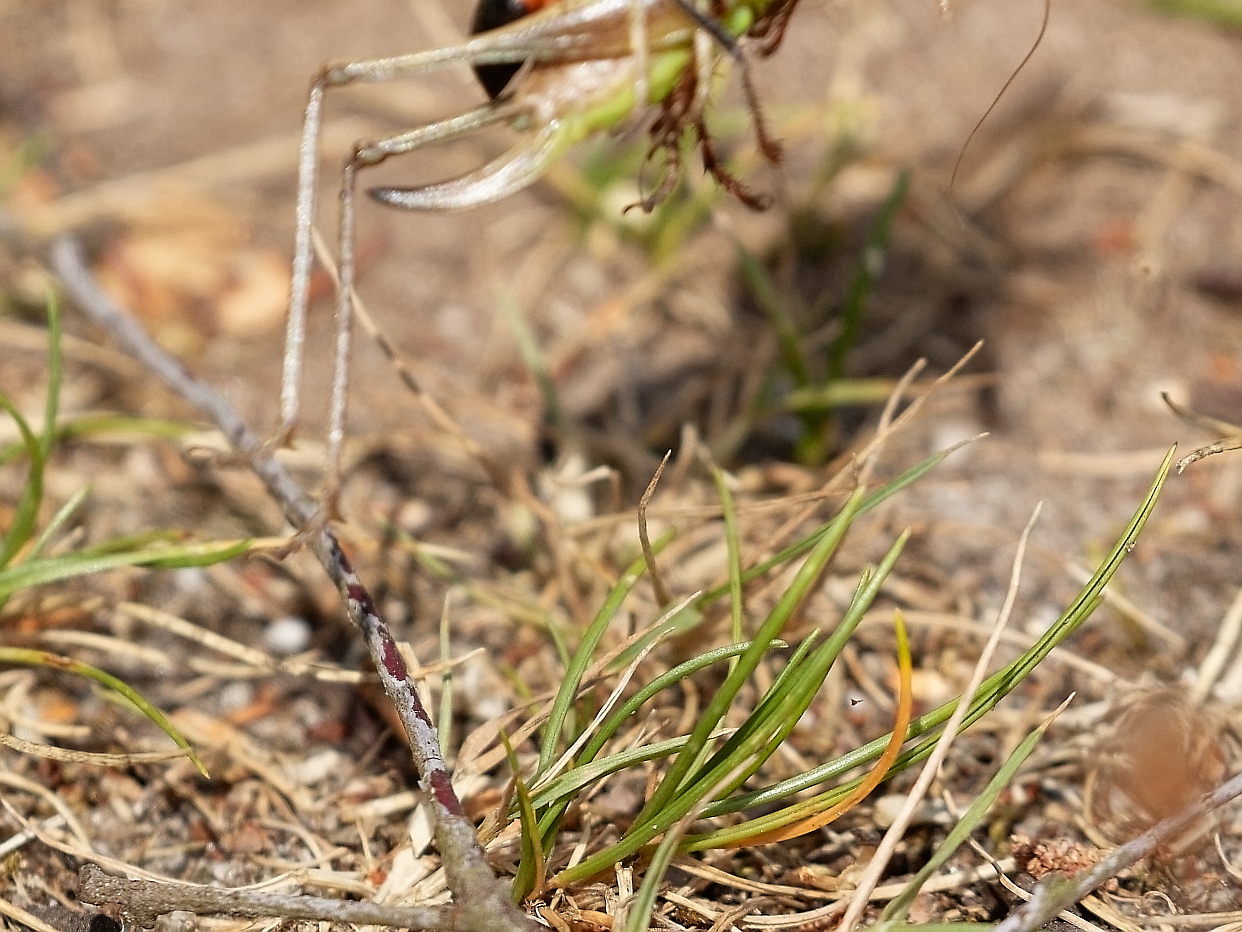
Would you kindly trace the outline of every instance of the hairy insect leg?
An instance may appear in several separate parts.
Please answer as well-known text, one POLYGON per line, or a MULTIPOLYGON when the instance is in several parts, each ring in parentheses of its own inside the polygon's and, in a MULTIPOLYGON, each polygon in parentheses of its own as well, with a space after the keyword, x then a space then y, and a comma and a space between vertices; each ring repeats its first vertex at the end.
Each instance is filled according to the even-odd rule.
POLYGON ((750 113, 754 129, 756 144, 763 157, 771 164, 779 164, 783 156, 781 144, 771 136, 757 90, 754 84, 749 59, 743 54, 738 60, 743 93, 750 113))
MULTIPOLYGON (((757 144, 762 155, 771 163, 779 163, 782 153, 780 145, 769 133, 755 86, 748 56, 745 49, 724 29, 719 20, 699 8, 693 0, 675 0, 676 4, 699 26, 701 32, 696 33, 696 38, 709 38, 733 59, 740 71, 743 93, 754 124, 757 144)), ((785 0, 779 7, 772 23, 765 22, 757 37, 763 41, 758 54, 767 57, 780 44, 787 22, 798 0, 785 0)), ((701 70, 699 92, 704 99, 708 91, 707 82, 701 70)), ((702 62, 702 45, 696 41, 696 60, 702 62)), ((698 104, 700 112, 703 105, 698 104)))
MULTIPOLYGON (((780 144, 770 135, 748 61, 743 54, 740 58, 742 87, 753 122, 757 143, 761 153, 771 164, 778 164, 783 156, 780 144)), ((772 55, 782 42, 788 24, 798 0, 785 0, 778 4, 775 13, 761 22, 757 30, 752 32, 751 38, 758 41, 758 54, 763 57, 772 55)))

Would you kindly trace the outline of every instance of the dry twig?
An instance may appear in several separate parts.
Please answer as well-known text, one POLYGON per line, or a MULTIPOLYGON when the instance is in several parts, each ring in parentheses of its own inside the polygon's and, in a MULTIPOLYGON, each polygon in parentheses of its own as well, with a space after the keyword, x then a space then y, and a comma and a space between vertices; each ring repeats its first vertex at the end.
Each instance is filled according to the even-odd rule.
MULTIPOLYGON (((528 927, 528 921, 512 901, 487 864, 472 823, 467 819, 452 787, 435 728, 418 695, 406 665, 387 626, 330 527, 323 523, 308 534, 308 545, 339 590, 348 615, 362 633, 385 691, 393 702, 408 738, 420 784, 431 806, 437 844, 456 905, 445 912, 439 928, 469 929, 478 932, 528 927)), ((272 452, 240 418, 223 396, 196 378, 152 341, 142 328, 104 293, 87 268, 79 243, 66 236, 53 242, 50 263, 69 296, 87 315, 174 392, 209 418, 246 460, 295 529, 314 526, 318 506, 273 457, 272 452)))
POLYGON ((1095 866, 1067 880, 1062 877, 1041 884, 1035 890, 1031 900, 996 927, 992 932, 1032 932, 1048 923, 1061 912, 1081 900, 1097 888, 1146 856, 1196 822, 1242 795, 1242 773, 1230 779, 1196 803, 1175 816, 1163 820, 1141 835, 1124 845, 1113 850, 1095 866))
POLYGON ((250 917, 277 917, 287 920, 325 921, 402 927, 430 932, 454 932, 471 929, 450 911, 437 907, 399 906, 299 895, 291 895, 245 890, 227 890, 202 885, 111 877, 94 864, 87 864, 79 871, 79 897, 91 903, 119 905, 139 927, 150 927, 159 915, 178 910, 211 914, 227 914, 250 917))

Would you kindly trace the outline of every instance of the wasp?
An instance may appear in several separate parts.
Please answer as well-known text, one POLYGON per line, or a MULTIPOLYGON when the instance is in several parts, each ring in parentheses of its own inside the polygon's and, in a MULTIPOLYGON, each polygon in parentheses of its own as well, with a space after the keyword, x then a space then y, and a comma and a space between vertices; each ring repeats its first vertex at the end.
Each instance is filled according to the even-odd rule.
POLYGON ((714 152, 703 118, 714 73, 724 57, 738 61, 761 152, 775 163, 780 151, 766 131, 749 77, 747 50, 769 55, 779 44, 796 0, 700 0, 632 0, 481 0, 474 17, 472 36, 458 45, 386 58, 328 64, 314 78, 306 107, 298 161, 295 240, 281 394, 281 438, 288 438, 296 424, 306 316, 312 269, 322 113, 326 92, 349 84, 395 80, 464 62, 472 66, 489 99, 467 112, 385 138, 357 143, 341 174, 338 244, 338 325, 328 438, 328 500, 335 494, 344 430, 353 303, 356 183, 360 171, 390 158, 501 124, 520 131, 520 141, 500 157, 459 177, 409 188, 377 187, 367 192, 374 200, 396 208, 419 211, 457 210, 496 201, 533 183, 572 146, 590 136, 649 119, 650 153, 667 155, 665 180, 641 204, 648 210, 674 186, 682 135, 694 132, 706 170, 739 199, 755 208, 764 204, 724 169, 714 152))

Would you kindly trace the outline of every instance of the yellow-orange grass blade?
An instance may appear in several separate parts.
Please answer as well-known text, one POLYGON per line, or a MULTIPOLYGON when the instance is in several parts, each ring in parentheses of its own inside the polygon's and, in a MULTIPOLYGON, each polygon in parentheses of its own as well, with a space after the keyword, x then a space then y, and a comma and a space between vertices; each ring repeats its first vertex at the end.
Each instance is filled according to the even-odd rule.
POLYGON ((864 799, 882 782, 901 749, 912 714, 912 666, 906 629, 902 613, 898 609, 895 613, 894 622, 897 638, 897 649, 899 669, 899 691, 897 712, 891 739, 875 765, 861 784, 845 798, 830 808, 800 821, 731 843, 724 847, 748 847, 774 843, 803 835, 822 827, 848 812, 864 799))

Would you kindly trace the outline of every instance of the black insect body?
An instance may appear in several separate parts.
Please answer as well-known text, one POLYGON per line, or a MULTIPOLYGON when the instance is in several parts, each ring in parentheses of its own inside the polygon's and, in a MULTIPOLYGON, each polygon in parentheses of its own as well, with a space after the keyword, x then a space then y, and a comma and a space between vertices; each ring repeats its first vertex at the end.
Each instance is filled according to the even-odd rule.
MULTIPOLYGON (((480 0, 476 10, 470 33, 475 35, 507 25, 532 13, 546 5, 546 0, 480 0)), ((503 63, 499 64, 475 64, 473 68, 475 75, 491 99, 497 99, 520 69, 523 63, 503 63)))

